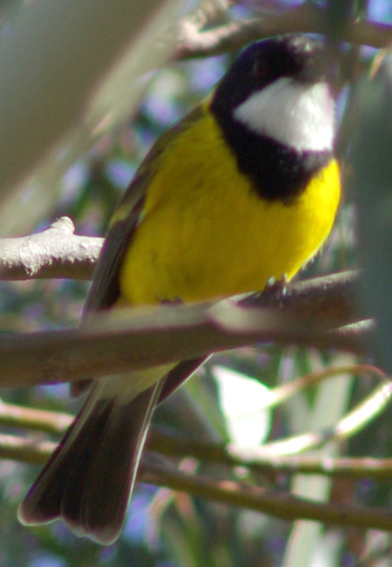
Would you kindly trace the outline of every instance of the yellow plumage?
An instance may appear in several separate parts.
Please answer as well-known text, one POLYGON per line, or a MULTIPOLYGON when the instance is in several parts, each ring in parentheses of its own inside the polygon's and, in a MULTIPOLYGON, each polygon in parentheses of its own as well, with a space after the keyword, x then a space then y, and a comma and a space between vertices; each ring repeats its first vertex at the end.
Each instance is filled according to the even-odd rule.
POLYGON ((132 304, 153 303, 164 300, 196 301, 255 290, 262 290, 271 276, 280 279, 284 274, 290 280, 307 260, 312 257, 323 243, 330 231, 339 201, 340 192, 339 169, 335 159, 314 177, 305 191, 293 203, 285 204, 280 201, 266 201, 259 196, 248 177, 239 173, 234 155, 225 141, 221 129, 211 114, 204 110, 203 116, 187 127, 167 145, 155 164, 157 172, 150 183, 140 222, 134 233, 120 272, 120 286, 122 297, 132 304))

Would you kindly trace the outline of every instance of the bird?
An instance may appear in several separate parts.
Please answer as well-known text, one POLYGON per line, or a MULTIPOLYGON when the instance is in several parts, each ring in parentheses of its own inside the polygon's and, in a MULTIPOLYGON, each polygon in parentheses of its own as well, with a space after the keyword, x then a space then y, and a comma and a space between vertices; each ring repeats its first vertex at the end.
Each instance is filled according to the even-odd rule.
MULTIPOLYGON (((158 139, 141 164, 112 217, 85 306, 85 316, 98 311, 114 312, 118 308, 155 305, 165 302, 192 303, 266 289, 271 280, 290 280, 318 253, 331 231, 339 205, 341 190, 339 163, 335 155, 335 101, 329 78, 329 66, 325 41, 302 34, 287 34, 253 42, 241 52, 208 97, 158 139)), ((79 413, 20 505, 17 517, 25 525, 40 525, 62 519, 76 535, 87 537, 100 545, 111 545, 119 537, 125 520, 150 422, 155 408, 163 396, 166 381, 176 366, 167 364, 148 369, 86 381, 73 387, 77 394, 87 390, 87 397, 79 413)))

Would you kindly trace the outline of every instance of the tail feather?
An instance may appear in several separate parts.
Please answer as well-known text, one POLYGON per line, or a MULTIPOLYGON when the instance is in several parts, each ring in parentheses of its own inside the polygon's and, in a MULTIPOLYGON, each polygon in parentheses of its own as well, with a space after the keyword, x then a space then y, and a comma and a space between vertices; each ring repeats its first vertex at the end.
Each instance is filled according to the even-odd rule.
POLYGON ((161 392, 163 379, 152 387, 142 392, 125 404, 118 403, 115 398, 95 399, 93 392, 74 422, 27 494, 19 509, 19 518, 22 523, 29 525, 49 523, 59 518, 63 519, 73 532, 80 536, 85 535, 99 543, 108 545, 117 539, 122 527, 133 488, 141 455, 150 421, 161 392))

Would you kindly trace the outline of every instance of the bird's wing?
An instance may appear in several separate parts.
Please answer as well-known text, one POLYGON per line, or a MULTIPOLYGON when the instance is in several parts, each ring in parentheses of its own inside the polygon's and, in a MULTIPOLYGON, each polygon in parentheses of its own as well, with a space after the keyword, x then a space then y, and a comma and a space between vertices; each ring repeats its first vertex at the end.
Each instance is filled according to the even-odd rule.
POLYGON ((129 248, 134 231, 138 224, 143 207, 145 196, 148 188, 159 167, 159 157, 170 145, 180 132, 186 129, 199 118, 204 111, 202 106, 198 106, 172 128, 161 136, 149 152, 140 166, 122 199, 115 213, 109 230, 95 271, 91 288, 85 304, 84 314, 111 307, 118 299, 120 295, 119 278, 119 273, 125 254, 129 248))
MULTIPOLYGON (((84 316, 92 312, 110 308, 119 298, 121 294, 119 279, 119 274, 124 257, 131 244, 132 238, 139 221, 148 187, 157 172, 160 156, 170 145, 180 132, 186 129, 199 119, 204 111, 202 104, 194 109, 171 129, 162 135, 149 152, 143 161, 123 197, 115 213, 101 252, 95 271, 91 287, 84 308, 84 316)), ((91 385, 91 380, 86 379, 72 383, 70 390, 71 396, 77 396, 84 392, 91 385)), ((184 381, 177 375, 177 380, 180 384, 184 381)), ((194 365, 199 366, 201 361, 194 365)))

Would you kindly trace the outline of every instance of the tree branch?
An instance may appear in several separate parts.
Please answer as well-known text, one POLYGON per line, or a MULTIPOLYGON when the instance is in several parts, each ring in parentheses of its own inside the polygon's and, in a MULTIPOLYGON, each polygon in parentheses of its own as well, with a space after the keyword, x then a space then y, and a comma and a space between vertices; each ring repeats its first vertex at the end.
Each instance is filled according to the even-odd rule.
POLYGON ((91 279, 94 267, 98 258, 103 242, 102 238, 87 237, 74 234, 75 226, 69 217, 61 217, 42 232, 24 237, 0 239, 0 280, 22 280, 40 278, 56 278, 91 279))
MULTIPOLYGON (((162 456, 180 459, 191 457, 205 464, 218 464, 230 467, 242 467, 269 476, 280 474, 318 474, 338 478, 360 479, 364 477, 387 483, 391 479, 392 459, 377 459, 369 457, 353 458, 342 457, 330 458, 296 454, 296 455, 275 454, 263 451, 264 445, 254 451, 231 445, 197 441, 165 433, 153 426, 149 431, 146 450, 162 456)), ((35 439, 28 439, 9 434, 0 434, 0 458, 36 464, 44 464, 50 456, 57 444, 51 441, 43 440, 41 435, 36 435, 35 439)), ((1 408, 1 423, 58 435, 62 435, 74 419, 74 415, 51 411, 39 410, 10 405, 12 412, 19 411, 19 421, 8 421, 1 408), (31 413, 35 414, 32 422, 31 413)))
MULTIPOLYGON (((195 496, 238 507, 243 507, 278 517, 285 520, 305 519, 314 520, 333 525, 368 528, 392 531, 392 516, 388 508, 370 508, 311 502, 291 495, 282 491, 270 490, 230 480, 222 480, 197 474, 192 474, 180 471, 168 466, 158 465, 145 458, 141 464, 138 481, 163 486, 195 496)), ((0 458, 14 459, 32 464, 44 464, 55 448, 55 443, 47 441, 31 441, 10 435, 0 435, 0 458)), ((348 466, 354 467, 362 462, 366 471, 366 462, 369 462, 369 472, 376 473, 377 478, 380 478, 380 467, 386 466, 382 477, 385 481, 391 469, 391 460, 376 461, 372 459, 340 459, 315 463, 315 459, 309 458, 300 459, 296 457, 297 466, 286 467, 286 472, 324 472, 320 466, 324 465, 326 469, 341 467, 347 470, 348 466)), ((294 458, 285 460, 293 465, 294 458)), ((284 470, 284 459, 280 458, 284 470)))
POLYGON ((74 416, 70 414, 53 411, 35 409, 7 403, 0 400, 0 424, 10 427, 26 428, 31 430, 43 432, 56 435, 62 435, 73 421, 74 416))
POLYGON ((0 459, 8 459, 21 461, 30 464, 45 464, 57 445, 55 442, 40 439, 38 440, 27 439, 12 435, 0 434, 0 459))
MULTIPOLYGON (((275 516, 288 521, 299 519, 315 520, 333 525, 378 529, 391 531, 392 527, 392 517, 389 510, 381 508, 360 508, 353 506, 343 506, 332 503, 316 503, 293 496, 283 491, 271 490, 245 483, 177 470, 172 465, 157 465, 154 458, 147 453, 141 465, 139 481, 166 487, 195 496, 238 507, 242 507, 275 516)), ((354 479, 364 477, 387 481, 390 477, 392 459, 346 458, 329 459, 304 456, 287 456, 268 453, 263 455, 263 447, 259 448, 262 454, 250 457, 242 450, 231 446, 197 442, 162 434, 156 430, 151 430, 146 448, 163 454, 182 459, 186 456, 192 456, 207 465, 219 463, 228 466, 232 471, 239 466, 271 476, 278 474, 321 474, 335 477, 346 477, 354 479)), ((71 421, 72 416, 54 412, 31 410, 5 404, 1 408, 2 423, 39 429, 39 420, 43 421, 41 430, 61 433, 71 421)), ((38 436, 33 441, 11 435, 0 435, 0 458, 17 460, 33 464, 43 464, 57 445, 38 436)), ((374 369, 364 366, 362 370, 380 374, 374 369)), ((387 383, 389 395, 392 387, 387 383)), ((339 423, 335 430, 339 431, 339 423)))
POLYGON ((301 519, 315 520, 323 523, 341 526, 345 526, 378 529, 388 531, 392 531, 392 515, 389 508, 369 508, 354 506, 346 506, 339 504, 316 503, 290 495, 282 491, 270 490, 228 480, 219 480, 199 475, 180 472, 159 465, 142 463, 141 468, 140 481, 171 488, 177 491, 182 491, 193 496, 205 498, 238 507, 243 507, 290 521, 301 519))
MULTIPOLYGON (((365 340, 371 331, 371 324, 356 313, 355 296, 358 275, 353 271, 289 285, 286 289, 269 289, 261 294, 251 294, 222 301, 187 306, 181 305, 168 305, 119 311, 115 315, 97 314, 84 321, 80 329, 26 334, 14 336, 3 335, 0 345, 0 386, 22 386, 51 382, 75 380, 91 375, 101 376, 109 372, 119 373, 163 363, 194 359, 213 352, 261 342, 276 342, 323 348, 337 348, 360 353, 366 349, 365 340)), ((90 278, 102 244, 102 239, 75 235, 72 221, 64 216, 41 233, 25 237, 0 240, 0 266, 3 279, 57 277, 90 278)))
MULTIPOLYGON (((267 443, 259 447, 250 449, 230 444, 208 442, 183 438, 171 433, 167 434, 155 427, 150 430, 147 446, 149 451, 176 458, 192 457, 206 464, 220 464, 232 467, 243 467, 269 475, 281 472, 294 473, 320 474, 358 478, 362 476, 383 479, 389 478, 392 465, 391 459, 324 459, 298 456, 303 451, 320 447, 331 440, 340 441, 356 434, 359 428, 363 428, 389 404, 392 394, 391 381, 384 381, 372 393, 349 412, 333 427, 328 430, 306 434, 267 443)), ((22 428, 58 435, 62 435, 75 417, 66 413, 28 408, 0 402, 0 424, 10 427, 22 428)), ((11 437, 0 438, 0 453, 3 457, 37 462, 46 455, 45 449, 34 443, 33 447, 37 448, 37 455, 33 456, 30 442, 26 442, 27 450, 19 438, 11 437)), ((364 365, 354 365, 350 367, 343 366, 329 369, 328 377, 349 373, 363 374, 385 379, 385 374, 378 369, 364 365)), ((269 401, 281 404, 287 400, 287 395, 282 397, 279 393, 282 388, 277 386, 270 393, 265 406, 270 406, 269 401)), ((308 387, 328 375, 322 371, 319 376, 309 375, 301 386, 308 387)))
MULTIPOLYGON (((149 433, 147 444, 147 450, 168 457, 175 457, 179 458, 192 457, 206 465, 211 464, 217 464, 245 468, 265 475, 269 478, 282 474, 317 474, 335 478, 346 478, 357 479, 366 478, 386 482, 390 481, 392 470, 392 459, 378 459, 369 457, 357 458, 330 458, 305 455, 263 454, 263 446, 253 451, 249 451, 241 447, 196 441, 164 434, 152 426, 149 433)), ((25 460, 15 452, 12 458, 16 460, 25 460)))
MULTIPOLYGON (((176 59, 185 59, 218 55, 238 49, 251 42, 275 35, 287 33, 328 33, 327 25, 328 21, 326 11, 322 8, 314 4, 307 3, 293 9, 285 9, 280 5, 278 13, 267 12, 258 18, 232 23, 205 31, 200 31, 189 26, 183 26, 182 40, 177 47, 175 54, 176 59)), ((392 26, 375 22, 358 20, 350 22, 339 30, 339 39, 357 44, 369 45, 378 48, 387 48, 392 41, 392 26)))
POLYGON ((0 385, 12 387, 77 380, 81 378, 126 372, 181 360, 191 360, 215 352, 258 343, 269 342, 337 349, 365 353, 372 329, 371 322, 358 323, 353 334, 345 330, 335 329, 336 323, 318 316, 315 320, 297 317, 290 313, 286 314, 281 307, 256 308, 242 307, 235 299, 217 302, 189 305, 165 305, 153 307, 118 310, 114 313, 98 313, 84 320, 82 327, 77 329, 20 334, 13 336, 3 336, 0 345, 0 385))
MULTIPOLYGON (((94 267, 98 259, 103 242, 102 238, 74 235, 75 228, 71 218, 61 217, 46 229, 39 233, 23 237, 0 239, 0 280, 19 280, 45 278, 58 278, 91 279, 94 267)), ((281 293, 266 293, 249 296, 242 305, 257 306, 281 306, 295 316, 310 318, 315 316, 336 321, 341 325, 361 320, 360 316, 355 316, 356 306, 355 301, 358 273, 349 272, 328 276, 301 283, 292 284, 281 293)))

